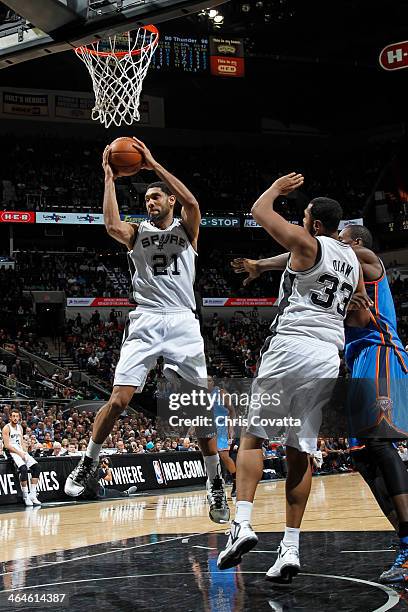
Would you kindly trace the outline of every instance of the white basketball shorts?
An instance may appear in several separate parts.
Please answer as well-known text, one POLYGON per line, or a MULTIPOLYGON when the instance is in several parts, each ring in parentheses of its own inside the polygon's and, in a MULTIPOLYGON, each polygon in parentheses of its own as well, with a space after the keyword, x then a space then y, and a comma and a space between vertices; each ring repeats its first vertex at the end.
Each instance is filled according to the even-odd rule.
POLYGON ((34 465, 38 462, 32 457, 33 456, 26 454, 27 458, 25 462, 22 457, 15 453, 11 452, 10 454, 13 460, 17 467, 18 468, 25 464, 29 470, 33 465, 34 465))
POLYGON ((284 434, 286 444, 303 452, 312 453, 317 450, 317 439, 322 420, 322 409, 328 404, 338 376, 340 360, 336 346, 332 344, 294 336, 278 335, 272 338, 262 351, 257 376, 252 386, 251 404, 249 408, 247 433, 260 438, 269 439, 284 434), (296 426, 289 424, 296 422, 296 426), (257 401, 253 402, 254 397, 257 401))
POLYGON ((124 333, 120 356, 115 372, 114 385, 137 387, 142 390, 149 372, 155 365, 158 357, 163 356, 164 360, 164 374, 169 377, 175 373, 185 380, 195 385, 207 387, 207 373, 203 339, 201 335, 199 321, 191 310, 169 311, 162 311, 142 310, 138 308, 129 314, 129 318, 124 333))

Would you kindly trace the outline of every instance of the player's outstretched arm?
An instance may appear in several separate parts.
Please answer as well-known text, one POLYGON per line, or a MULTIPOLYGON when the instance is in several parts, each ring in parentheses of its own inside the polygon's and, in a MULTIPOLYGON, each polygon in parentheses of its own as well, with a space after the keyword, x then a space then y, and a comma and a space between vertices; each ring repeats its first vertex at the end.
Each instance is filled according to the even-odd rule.
POLYGON ((251 210, 254 219, 281 245, 293 253, 300 256, 302 263, 308 262, 311 258, 313 262, 317 252, 317 246, 316 241, 305 228, 290 223, 275 211, 273 209, 273 204, 277 197, 288 194, 302 186, 304 181, 303 175, 293 172, 276 180, 258 199, 253 206, 251 210))
POLYGON ((246 286, 255 279, 259 277, 263 272, 270 271, 281 271, 285 270, 290 253, 286 253, 274 257, 256 260, 244 258, 236 258, 231 263, 235 273, 248 273, 248 276, 243 281, 243 286, 246 286))
POLYGON ((113 172, 108 160, 109 158, 110 148, 109 146, 104 149, 102 165, 105 175, 105 181, 103 207, 104 223, 108 234, 119 242, 126 245, 130 251, 134 243, 136 233, 138 226, 135 224, 126 223, 121 220, 117 201, 114 181, 116 177, 113 172))
POLYGON ((201 219, 201 216, 198 202, 195 197, 187 187, 178 179, 156 161, 150 151, 142 141, 135 138, 135 148, 142 154, 144 162, 142 168, 154 171, 160 180, 164 181, 175 196, 182 207, 181 215, 190 239, 193 243, 197 241, 201 219))

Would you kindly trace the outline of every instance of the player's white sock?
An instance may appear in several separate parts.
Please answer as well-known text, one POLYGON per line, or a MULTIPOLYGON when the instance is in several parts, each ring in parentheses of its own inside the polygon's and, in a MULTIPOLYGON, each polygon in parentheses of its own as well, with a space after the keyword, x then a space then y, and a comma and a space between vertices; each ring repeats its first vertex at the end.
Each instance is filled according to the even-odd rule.
POLYGON ((28 487, 26 484, 25 486, 21 486, 22 492, 24 497, 28 495, 28 487))
POLYGON ((91 438, 88 445, 86 452, 86 456, 93 459, 93 461, 97 461, 99 458, 100 451, 102 446, 102 444, 96 444, 91 438))
POLYGON ((288 547, 289 546, 294 546, 299 549, 299 540, 300 528, 293 528, 285 526, 285 533, 282 541, 283 541, 284 545, 288 547))
POLYGON ((208 456, 204 456, 204 460, 206 468, 208 480, 212 482, 217 475, 221 476, 221 470, 219 457, 218 452, 217 454, 208 456))
POLYGON ((30 487, 30 493, 32 496, 36 496, 37 492, 37 483, 35 484, 31 482, 30 487))
POLYGON ((253 507, 253 502, 245 501, 238 501, 236 504, 235 522, 240 523, 247 520, 250 524, 251 520, 253 507))

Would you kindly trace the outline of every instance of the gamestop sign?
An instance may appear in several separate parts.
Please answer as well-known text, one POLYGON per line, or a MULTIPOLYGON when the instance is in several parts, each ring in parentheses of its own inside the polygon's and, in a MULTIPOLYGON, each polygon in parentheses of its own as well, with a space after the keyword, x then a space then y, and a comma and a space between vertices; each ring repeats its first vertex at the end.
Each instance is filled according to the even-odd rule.
POLYGON ((17 211, 1 211, 0 216, 0 222, 5 223, 35 223, 35 212, 17 211))
POLYGON ((379 56, 379 62, 381 67, 385 70, 389 71, 402 69, 408 67, 408 41, 404 41, 402 42, 394 43, 387 46, 382 50, 379 56))
POLYGON ((203 217, 201 220, 201 227, 222 228, 240 228, 240 219, 237 217, 203 217))

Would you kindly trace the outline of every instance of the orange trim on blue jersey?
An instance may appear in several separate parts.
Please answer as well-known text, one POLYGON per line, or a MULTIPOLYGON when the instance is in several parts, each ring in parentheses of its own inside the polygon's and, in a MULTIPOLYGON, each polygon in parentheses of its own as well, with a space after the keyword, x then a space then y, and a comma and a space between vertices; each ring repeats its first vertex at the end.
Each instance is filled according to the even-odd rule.
MULTIPOLYGON (((377 287, 376 285, 374 297, 375 297, 375 316, 370 309, 370 315, 372 323, 376 326, 378 331, 380 335, 383 346, 387 346, 385 339, 384 334, 379 323, 376 318, 376 314, 379 318, 378 301, 378 294, 377 287)), ((394 343, 392 334, 389 330, 388 323, 384 322, 389 339, 389 343, 395 351, 402 367, 405 373, 408 373, 408 368, 396 344, 394 343)), ((372 283, 377 283, 380 281, 372 281, 372 283)))
POLYGON ((376 396, 378 399, 379 395, 379 365, 381 346, 378 346, 377 350, 376 359, 376 369, 375 373, 376 387, 376 396))

